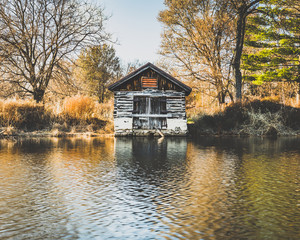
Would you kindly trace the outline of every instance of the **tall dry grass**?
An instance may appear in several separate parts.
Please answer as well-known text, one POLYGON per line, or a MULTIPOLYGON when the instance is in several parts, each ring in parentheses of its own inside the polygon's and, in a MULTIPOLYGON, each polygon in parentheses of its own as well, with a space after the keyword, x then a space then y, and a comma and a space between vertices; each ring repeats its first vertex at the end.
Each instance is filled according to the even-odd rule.
POLYGON ((0 125, 3 127, 10 127, 21 128, 25 130, 40 129, 45 127, 45 123, 49 121, 50 113, 46 110, 42 104, 37 104, 35 101, 18 99, 9 99, 5 100, 1 99, 0 102, 0 125))
POLYGON ((99 131, 102 133, 113 133, 114 130, 113 125, 113 103, 112 101, 105 103, 98 103, 96 99, 88 96, 80 95, 67 98, 63 101, 61 113, 59 115, 66 121, 68 126, 71 126, 72 131, 78 131, 82 132, 86 131, 91 132, 95 131, 99 131))
POLYGON ((109 120, 112 118, 113 112, 113 102, 111 101, 107 103, 98 103, 95 99, 88 96, 78 95, 77 96, 69 97, 64 100, 62 113, 69 117, 77 119, 86 120, 94 118, 96 118, 104 120, 109 120))
POLYGON ((63 111, 62 113, 71 118, 83 120, 91 119, 91 118, 95 117, 95 101, 91 98, 87 96, 76 95, 78 96, 68 97, 66 98, 63 103, 63 111))
MULTIPOLYGON (((10 132, 19 131, 31 131, 42 130, 62 132, 90 132, 113 133, 113 127, 112 118, 113 110, 113 106, 112 102, 100 104, 93 98, 86 96, 78 96, 70 97, 61 102, 42 104, 37 104, 34 100, 11 99, 0 99, 0 127, 3 129, 10 129, 10 132)), ((0 128, 0 132, 4 132, 0 128)))
POLYGON ((194 119, 195 123, 191 132, 191 133, 196 135, 211 134, 227 134, 259 136, 266 135, 291 135, 300 134, 300 109, 282 104, 275 101, 265 100, 261 101, 256 99, 255 101, 231 104, 225 110, 212 115, 201 115, 198 119, 194 119))

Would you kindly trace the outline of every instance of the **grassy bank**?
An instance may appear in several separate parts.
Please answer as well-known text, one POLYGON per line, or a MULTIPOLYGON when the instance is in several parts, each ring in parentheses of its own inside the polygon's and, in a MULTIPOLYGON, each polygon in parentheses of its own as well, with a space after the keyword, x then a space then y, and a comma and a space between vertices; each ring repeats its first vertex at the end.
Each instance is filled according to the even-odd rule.
POLYGON ((17 99, 0 100, 0 132, 1 136, 19 136, 36 134, 37 135, 48 135, 53 136, 74 135, 83 133, 96 134, 109 134, 113 133, 112 111, 112 103, 99 104, 98 102, 91 98, 86 96, 74 96, 76 97, 66 98, 63 102, 57 103, 36 104, 36 102, 29 100, 15 100, 17 99))
POLYGON ((266 136, 289 135, 296 135, 300 134, 300 109, 288 106, 272 101, 261 101, 257 100, 252 102, 231 104, 224 111, 211 115, 203 115, 194 119, 194 124, 190 126, 190 131, 192 135, 233 135, 256 136, 261 136, 268 135, 266 136))
MULTIPOLYGON (((0 137, 11 136, 55 136, 78 135, 83 134, 92 136, 94 135, 113 134, 113 102, 100 104, 95 99, 85 96, 77 96, 68 98, 61 102, 53 103, 39 104, 30 100, 18 100, 14 99, 0 100, 0 137)), ((288 106, 272 101, 256 101, 232 104, 223 111, 210 115, 202 115, 193 119, 194 123, 189 125, 190 133, 195 136, 200 135, 241 135, 245 136, 284 135, 300 135, 300 108, 296 108, 288 106)))

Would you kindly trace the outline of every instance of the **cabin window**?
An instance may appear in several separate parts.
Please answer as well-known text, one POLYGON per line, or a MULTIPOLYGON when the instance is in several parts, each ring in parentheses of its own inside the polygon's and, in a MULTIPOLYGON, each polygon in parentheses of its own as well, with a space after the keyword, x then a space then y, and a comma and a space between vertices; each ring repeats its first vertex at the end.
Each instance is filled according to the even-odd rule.
POLYGON ((167 123, 166 118, 165 116, 158 116, 163 114, 164 115, 167 113, 166 106, 166 97, 154 97, 138 96, 134 96, 133 114, 141 114, 141 116, 135 115, 133 119, 133 128, 138 129, 166 129, 167 127, 167 123))
POLYGON ((156 78, 148 78, 142 77, 142 88, 144 89, 149 88, 153 88, 157 89, 158 87, 158 82, 156 78))
POLYGON ((165 114, 167 113, 166 106, 166 97, 149 97, 139 96, 135 96, 134 98, 133 109, 133 113, 136 114, 165 114))
POLYGON ((133 113, 138 114, 146 114, 146 110, 147 98, 145 97, 134 97, 134 100, 133 113))
POLYGON ((164 97, 153 97, 155 98, 151 98, 151 114, 166 114, 166 98, 164 97))

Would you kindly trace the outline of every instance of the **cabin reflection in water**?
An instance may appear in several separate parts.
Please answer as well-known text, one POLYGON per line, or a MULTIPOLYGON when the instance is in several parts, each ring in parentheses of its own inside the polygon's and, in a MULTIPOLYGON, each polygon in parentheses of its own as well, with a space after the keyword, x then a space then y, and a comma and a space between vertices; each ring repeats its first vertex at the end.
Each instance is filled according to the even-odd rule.
POLYGON ((176 165, 184 166, 186 164, 182 164, 186 161, 187 147, 187 140, 184 138, 168 138, 164 139, 139 137, 133 138, 125 138, 115 138, 115 152, 116 160, 118 165, 134 165, 138 164, 140 168, 147 170, 151 170, 164 169, 176 165))

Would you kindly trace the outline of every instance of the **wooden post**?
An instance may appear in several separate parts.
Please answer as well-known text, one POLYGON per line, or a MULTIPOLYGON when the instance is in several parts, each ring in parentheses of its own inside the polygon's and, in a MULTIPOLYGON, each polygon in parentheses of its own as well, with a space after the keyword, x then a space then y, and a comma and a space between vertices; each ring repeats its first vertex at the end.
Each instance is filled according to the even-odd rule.
POLYGON ((157 131, 161 137, 164 137, 164 135, 157 127, 156 129, 157 131))

